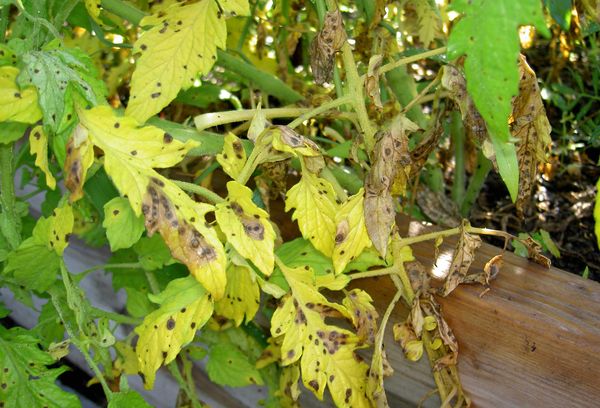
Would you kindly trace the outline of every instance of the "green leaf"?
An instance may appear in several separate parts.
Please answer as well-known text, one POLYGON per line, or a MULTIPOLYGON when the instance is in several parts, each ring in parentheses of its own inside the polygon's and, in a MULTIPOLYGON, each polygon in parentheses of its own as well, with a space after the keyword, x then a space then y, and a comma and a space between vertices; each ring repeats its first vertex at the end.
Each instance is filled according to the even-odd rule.
POLYGON ((560 258, 560 252, 554 241, 552 239, 550 235, 546 230, 542 229, 540 229, 541 240, 544 246, 551 254, 557 258, 560 258))
POLYGON ((240 387, 253 384, 262 385, 263 380, 259 372, 255 367, 248 359, 248 355, 243 353, 239 348, 230 343, 221 343, 211 347, 209 351, 208 362, 206 368, 210 380, 218 384, 235 387, 240 387))
POLYGON ((124 392, 113 393, 108 404, 108 408, 151 408, 152 406, 147 403, 140 394, 134 391, 129 390, 124 392))
POLYGON ((512 98, 517 95, 519 82, 518 57, 520 48, 518 30, 521 25, 533 25, 545 36, 549 35, 539 0, 525 0, 516 2, 509 0, 486 1, 482 0, 459 0, 452 3, 453 9, 463 15, 454 27, 450 35, 448 45, 448 55, 451 60, 466 54, 465 67, 468 93, 472 96, 477 108, 485 120, 494 146, 501 176, 505 182, 514 201, 518 191, 518 169, 513 144, 509 144, 510 136, 508 120, 512 110, 512 98))
POLYGON ((52 342, 57 343, 63 340, 64 338, 65 329, 60 317, 53 304, 52 301, 48 301, 42 307, 37 324, 32 331, 35 335, 39 337, 42 344, 47 348, 52 342))
POLYGON ((77 49, 67 48, 56 48, 56 43, 51 43, 45 50, 29 52, 23 56, 23 60, 26 65, 26 75, 22 74, 20 79, 21 83, 29 83, 29 79, 37 87, 39 95, 39 104, 42 109, 44 120, 44 125, 48 126, 54 133, 60 133, 72 127, 76 119, 74 108, 74 93, 93 106, 103 103, 106 92, 104 82, 98 78, 98 74, 89 56, 85 53, 77 49))
POLYGON ((116 197, 104 205, 104 211, 105 217, 102 225, 106 229, 106 233, 112 252, 124 248, 129 248, 139 240, 145 229, 143 217, 137 217, 126 198, 116 197))
POLYGON ((302 238, 298 238, 291 241, 286 242, 276 249, 276 253, 280 260, 286 265, 293 268, 308 265, 314 270, 316 276, 326 275, 333 271, 333 264, 330 258, 324 255, 313 246, 310 241, 302 238))
POLYGON ((2 122, 0 125, 0 143, 5 144, 13 142, 21 138, 24 134, 28 127, 28 124, 24 123, 16 122, 2 122))
POLYGON ((188 89, 199 75, 207 74, 215 63, 217 54, 217 47, 224 49, 226 45, 227 29, 225 19, 218 7, 220 3, 222 8, 229 3, 232 11, 248 12, 248 0, 218 2, 211 0, 203 0, 192 4, 175 4, 155 15, 144 18, 141 22, 141 26, 153 26, 141 35, 134 45, 134 53, 141 53, 131 80, 131 97, 125 113, 144 123, 148 118, 159 112, 175 98, 181 89, 188 89))
POLYGON ((571 13, 573 5, 571 0, 544 0, 544 3, 548 9, 552 17, 560 26, 563 30, 567 31, 570 29, 571 17, 571 13))
POLYGON ((153 270, 158 269, 172 261, 171 254, 163 239, 159 235, 155 235, 150 238, 143 237, 132 247, 139 256, 139 261, 144 269, 149 270, 153 270))
POLYGON ((34 337, 27 331, 21 328, 15 328, 8 330, 0 325, 0 399, 5 407, 18 408, 44 407, 69 408, 82 406, 76 396, 63 390, 55 384, 56 378, 65 371, 66 367, 48 369, 47 366, 54 364, 55 360, 47 353, 38 348, 39 340, 34 337))
POLYGON ((196 331, 206 323, 214 311, 212 297, 192 276, 172 281, 163 292, 156 296, 152 296, 151 300, 160 304, 160 308, 147 316, 142 324, 134 330, 140 335, 136 348, 140 370, 146 388, 152 390, 156 372, 161 365, 169 363, 174 360, 183 346, 192 341, 196 331))
POLYGON ((44 245, 36 242, 35 238, 29 238, 21 243, 19 247, 8 255, 7 263, 3 273, 7 274, 12 272, 15 279, 21 285, 28 289, 43 292, 47 290, 56 279, 61 259, 55 252, 49 249, 44 245))

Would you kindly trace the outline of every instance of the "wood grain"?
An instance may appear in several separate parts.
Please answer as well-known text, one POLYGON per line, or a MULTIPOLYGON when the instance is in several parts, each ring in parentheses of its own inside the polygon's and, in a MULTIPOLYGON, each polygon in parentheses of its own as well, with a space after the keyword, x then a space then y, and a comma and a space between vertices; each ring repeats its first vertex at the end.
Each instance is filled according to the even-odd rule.
MULTIPOLYGON (((598 407, 600 402, 600 284, 554 268, 547 269, 511 253, 504 253, 504 264, 498 277, 492 283, 491 290, 481 298, 482 287, 477 285, 462 285, 446 298, 439 298, 444 314, 459 342, 459 372, 464 387, 477 407, 598 407)), ((358 285, 371 293, 379 310, 384 311, 395 290, 389 278, 360 280, 358 285)), ((498 248, 483 243, 472 267, 471 272, 481 271, 486 261, 503 251, 498 248)), ((417 395, 409 390, 409 395, 403 395, 405 376, 394 376, 387 380, 388 392, 418 402, 417 395)), ((429 269, 433 264, 434 247, 430 242, 413 246, 414 255, 429 269)), ((387 351, 394 367, 404 364, 399 347, 387 341, 387 351)), ((424 385, 430 384, 422 377, 425 373, 417 370, 408 375, 414 379, 421 378, 424 385)), ((440 252, 451 249, 455 240, 447 239, 440 252)), ((405 310, 396 310, 394 320, 402 320, 405 310)), ((406 230, 409 223, 403 218, 402 222, 406 230)), ((413 223, 411 230, 422 229, 413 223)))

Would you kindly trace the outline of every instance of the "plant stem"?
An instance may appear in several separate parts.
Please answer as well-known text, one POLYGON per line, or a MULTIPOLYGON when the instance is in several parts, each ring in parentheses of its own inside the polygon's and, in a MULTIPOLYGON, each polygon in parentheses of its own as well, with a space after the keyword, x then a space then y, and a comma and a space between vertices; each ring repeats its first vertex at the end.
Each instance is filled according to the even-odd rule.
POLYGON ((465 217, 468 215, 484 184, 488 174, 492 168, 492 164, 490 160, 488 160, 482 152, 479 152, 477 166, 476 170, 470 180, 460 208, 461 215, 465 217))
MULTIPOLYGON (((239 122, 251 120, 257 114, 257 109, 248 109, 246 110, 237 110, 202 114, 195 117, 194 122, 196 127, 199 131, 212 127, 235 122, 239 122)), ((311 109, 307 108, 273 108, 269 109, 261 109, 261 113, 264 114, 266 118, 281 118, 294 117, 311 112, 311 109)))
POLYGON ((106 311, 98 308, 92 307, 91 311, 94 317, 95 318, 99 318, 103 317, 118 323, 132 325, 136 326, 141 324, 142 320, 134 317, 128 316, 113 312, 106 311))
POLYGON ((134 25, 139 25, 141 21, 147 14, 126 2, 121 0, 102 0, 101 4, 103 8, 127 20, 134 25))
POLYGON ((153 272, 145 270, 145 275, 150 287, 152 294, 156 295, 160 293, 160 287, 156 278, 153 272))
POLYGON ((381 276, 385 276, 398 273, 398 267, 394 265, 389 267, 373 270, 362 272, 356 273, 349 275, 352 281, 353 280, 367 278, 377 277, 381 276))
POLYGON ((455 162, 454 171, 454 177, 452 187, 452 200, 460 207, 463 201, 465 192, 465 135, 460 113, 456 111, 451 113, 450 131, 452 142, 454 149, 455 162))
POLYGON ((325 179, 331 183, 333 188, 336 195, 340 200, 345 201, 349 198, 344 189, 340 184, 338 180, 327 165, 321 170, 321 177, 325 179))
POLYGON ((210 190, 204 187, 194 184, 182 181, 176 180, 172 180, 177 186, 186 191, 196 194, 206 199, 212 203, 216 204, 218 203, 222 203, 226 202, 226 200, 210 190))
POLYGON ((405 114, 416 105, 420 103, 421 99, 424 98, 431 88, 439 83, 439 79, 437 78, 432 81, 414 98, 403 108, 401 113, 405 114))
POLYGON ((353 103, 353 99, 351 95, 346 95, 328 102, 313 109, 309 110, 302 114, 298 117, 288 124, 288 127, 294 129, 305 121, 313 117, 325 112, 329 110, 345 104, 349 104, 353 103))
POLYGON ((19 246, 21 240, 19 231, 18 222, 15 206, 16 200, 14 186, 14 172, 12 160, 13 158, 13 143, 8 144, 0 144, 0 202, 2 210, 1 216, 3 221, 0 225, 0 230, 5 237, 12 250, 19 246))
POLYGON ((187 395, 192 404, 193 407, 197 408, 201 408, 203 406, 199 402, 197 397, 193 389, 189 389, 188 384, 183 378, 175 360, 168 364, 167 366, 171 374, 177 382, 187 395))
MULTIPOLYGON (((441 47, 436 49, 428 51, 418 54, 407 57, 402 58, 396 61, 388 63, 380 67, 379 72, 380 75, 392 70, 400 66, 406 65, 423 59, 428 58, 445 53, 447 49, 446 47, 441 47)), ((364 82, 366 75, 361 76, 361 82, 364 82)))

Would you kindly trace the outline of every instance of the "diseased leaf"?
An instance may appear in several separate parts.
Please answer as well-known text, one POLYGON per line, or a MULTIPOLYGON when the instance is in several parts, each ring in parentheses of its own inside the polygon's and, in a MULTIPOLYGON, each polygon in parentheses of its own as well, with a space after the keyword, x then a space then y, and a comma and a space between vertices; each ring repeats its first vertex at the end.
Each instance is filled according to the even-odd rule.
POLYGON ((39 340, 32 336, 30 332, 18 327, 8 330, 0 325, 0 400, 6 407, 23 408, 39 407, 66 408, 81 407, 81 403, 75 394, 63 390, 55 382, 57 377, 68 369, 66 367, 54 368, 46 368, 56 362, 49 354, 38 347, 39 340))
POLYGON ((474 101, 477 108, 485 120, 493 143, 500 173, 514 201, 517 197, 518 187, 518 168, 514 146, 509 142, 510 136, 508 121, 511 111, 511 99, 517 95, 519 78, 517 62, 519 51, 519 42, 518 29, 520 25, 532 24, 545 36, 549 35, 539 0, 526 0, 515 3, 509 0, 487 1, 473 1, 461 0, 452 2, 452 9, 464 15, 454 26, 450 35, 448 45, 448 55, 451 60, 466 54, 465 69, 467 88, 474 101))
POLYGON ((525 58, 522 54, 519 59, 520 82, 518 96, 514 99, 512 116, 510 122, 512 136, 517 139, 517 155, 519 166, 519 191, 516 203, 517 214, 522 218, 527 207, 529 207, 533 187, 536 182, 537 171, 538 165, 546 161, 546 153, 552 142, 550 135, 551 129, 541 97, 536 75, 527 63, 525 58))
POLYGON ((299 407, 298 400, 300 393, 299 381, 300 379, 300 368, 299 364, 292 364, 282 368, 279 380, 279 388, 276 392, 276 394, 280 399, 283 408, 294 408, 299 407))
POLYGON ((43 171, 46 177, 46 183, 49 188, 53 190, 56 188, 56 181, 49 169, 48 164, 48 139, 46 134, 43 130, 42 126, 37 126, 32 129, 29 137, 30 145, 30 154, 36 154, 35 165, 43 171))
MULTIPOLYGON (((18 86, 16 80, 20 70, 11 66, 2 66, 0 69, 0 122, 10 121, 28 123, 35 123, 41 118, 42 114, 38 104, 38 95, 34 87, 28 87, 22 90, 18 86)), ((5 139, 3 134, 2 139, 5 139)))
POLYGON ((365 226, 364 207, 364 190, 362 187, 357 193, 348 199, 348 201, 341 205, 335 216, 336 223, 335 242, 332 257, 336 274, 341 273, 345 268, 347 264, 361 254, 364 249, 371 246, 372 244, 365 226))
POLYGON ((339 315, 349 317, 349 312, 341 305, 329 302, 312 284, 312 272, 309 267, 292 269, 280 264, 283 273, 291 288, 291 293, 282 299, 282 303, 273 315, 271 322, 271 335, 284 337, 281 348, 282 363, 285 367, 300 360, 302 379, 305 386, 321 400, 325 390, 328 386, 334 402, 339 406, 368 406, 365 391, 368 366, 358 359, 356 351, 359 347, 359 338, 351 332, 325 323, 324 317, 339 315))
POLYGON ((61 257, 68 244, 69 235, 73 232, 74 218, 71 205, 64 205, 55 209, 50 217, 43 217, 39 218, 32 232, 32 236, 36 244, 45 245, 47 249, 55 251, 61 257))
POLYGON ((440 290, 441 296, 446 296, 454 290, 459 284, 463 282, 475 257, 475 252, 481 244, 481 239, 476 235, 472 235, 465 231, 465 222, 461 226, 461 231, 458 242, 455 249, 450 267, 443 286, 440 290))
POLYGON ((243 321, 250 322, 254 317, 260 305, 260 291, 258 283, 254 277, 254 273, 249 268, 242 266, 238 266, 231 263, 227 269, 227 284, 224 297, 215 303, 215 313, 226 318, 234 320, 236 326, 239 326, 243 321))
POLYGON ((66 151, 66 156, 64 165, 65 185, 71 193, 69 198, 72 203, 82 198, 84 194, 83 190, 83 186, 86 180, 87 171, 92 165, 94 161, 94 152, 93 145, 89 139, 87 129, 79 124, 75 129, 67 144, 66 151))
POLYGON ((377 327, 376 321, 378 317, 378 313, 373 305, 371 296, 366 292, 360 289, 353 289, 347 293, 342 302, 343 304, 350 313, 352 317, 352 323, 357 331, 357 335, 361 341, 365 342, 368 344, 374 344, 377 327))
POLYGON ((368 68, 365 83, 365 88, 366 94, 377 108, 382 109, 383 107, 381 100, 381 95, 379 81, 379 68, 381 67, 383 60, 383 56, 378 54, 379 55, 373 55, 369 60, 368 68))
POLYGON ((223 169, 231 178, 236 179, 244 166, 246 159, 246 154, 240 139, 233 133, 229 132, 224 138, 223 152, 217 155, 216 159, 223 169))
POLYGON ((115 197, 104 205, 104 212, 105 216, 102 225, 106 230, 106 234, 112 251, 130 247, 138 241, 145 229, 143 217, 136 216, 127 199, 119 197, 115 197))
POLYGON ((96 23, 101 24, 101 21, 99 17, 100 16, 101 8, 101 0, 85 0, 84 3, 87 10, 89 14, 93 19, 96 23))
POLYGON ((322 84, 331 80, 333 73, 333 65, 335 61, 335 54, 341 49, 347 38, 343 23, 341 12, 336 7, 336 10, 327 12, 324 21, 323 26, 313 40, 310 47, 311 63, 311 67, 313 75, 317 84, 322 84))
POLYGON ((205 324, 213 313, 213 306, 212 297, 192 276, 171 281, 166 289, 157 296, 151 299, 160 304, 159 309, 146 316, 143 323, 134 330, 139 336, 136 351, 140 370, 146 389, 152 389, 156 372, 161 365, 165 365, 173 361, 183 347, 193 339, 195 332, 205 324))
POLYGON ((214 345, 210 348, 206 368, 210 380, 220 385, 224 385, 234 387, 241 387, 251 385, 263 385, 264 382, 260 373, 256 367, 250 362, 247 355, 234 345, 229 343, 222 343, 214 345))
POLYGON ((274 265, 274 246, 275 232, 270 222, 268 213, 254 204, 252 200, 252 191, 248 188, 235 181, 227 182, 228 193, 228 203, 217 204, 215 214, 218 223, 228 240, 239 254, 253 262, 263 274, 267 276, 271 275, 274 265))
POLYGON ((154 26, 142 34, 134 45, 134 53, 141 53, 131 80, 131 97, 125 113, 143 123, 150 117, 159 112, 175 98, 180 90, 190 87, 198 75, 203 75, 208 73, 216 61, 217 48, 225 49, 226 45, 227 30, 225 20, 219 6, 224 7, 225 11, 234 12, 239 15, 246 15, 249 11, 247 0, 228 0, 222 4, 212 0, 202 0, 193 4, 177 3, 141 21, 141 26, 154 26))
POLYGON ((600 248, 600 178, 599 178, 596 185, 596 195, 594 209, 593 213, 594 219, 594 229, 597 241, 598 248, 600 248))
POLYGON ((394 339, 399 342, 404 352, 407 359, 411 361, 418 361, 421 357, 423 353, 423 345, 421 340, 419 340, 414 332, 409 320, 408 320, 403 323, 398 323, 393 326, 393 331, 394 339))
POLYGON ((542 248, 540 244, 528 235, 527 239, 518 241, 525 246, 527 250, 527 257, 531 260, 549 269, 551 262, 548 258, 541 254, 542 248))
POLYGON ((443 227, 452 228, 459 226, 462 218, 455 202, 453 201, 442 192, 434 192, 426 186, 422 186, 417 192, 416 201, 423 213, 433 222, 443 227))
POLYGON ((321 155, 320 150, 318 145, 309 139, 299 134, 292 129, 286 126, 272 126, 269 131, 273 133, 273 148, 280 151, 290 153, 294 156, 300 155, 310 157, 319 156, 321 155))
POLYGON ((285 210, 289 212, 292 208, 296 208, 292 216, 292 220, 297 220, 301 232, 304 238, 309 239, 313 246, 327 256, 331 256, 333 252, 336 227, 335 221, 337 208, 333 187, 330 182, 315 175, 308 171, 303 171, 301 180, 288 191, 286 198, 286 206, 285 210))

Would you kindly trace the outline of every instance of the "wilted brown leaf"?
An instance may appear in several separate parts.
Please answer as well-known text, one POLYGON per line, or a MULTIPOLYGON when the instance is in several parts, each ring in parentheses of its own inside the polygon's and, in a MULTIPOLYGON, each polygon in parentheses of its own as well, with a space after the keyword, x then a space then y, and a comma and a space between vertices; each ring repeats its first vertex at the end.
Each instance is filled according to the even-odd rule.
POLYGON ((334 11, 330 11, 326 14, 323 27, 316 36, 311 44, 310 50, 311 58, 311 67, 316 84, 319 84, 330 81, 333 73, 333 66, 335 59, 335 55, 340 49, 346 40, 347 36, 343 25, 342 16, 338 8, 334 11))
POLYGON ((447 275, 443 286, 440 290, 441 296, 446 296, 450 293, 461 283, 465 280, 469 269, 475 257, 475 252, 482 242, 478 235, 472 235, 465 231, 466 221, 461 224, 461 230, 460 237, 454 252, 448 275, 447 275))
POLYGON ((541 265, 547 268, 551 267, 551 262, 549 258, 541 254, 542 248, 540 244, 536 241, 530 237, 525 240, 521 240, 520 242, 525 245, 528 251, 528 258, 541 265))
POLYGON ((357 329, 357 334, 360 339, 368 344, 374 344, 375 339, 375 335, 377 331, 377 326, 376 322, 378 317, 378 313, 372 303, 372 298, 365 291, 358 289, 352 289, 343 300, 343 304, 348 310, 351 313, 353 326, 357 329))
POLYGON ((485 140, 488 134, 486 125, 484 120, 476 108, 473 101, 467 92, 467 87, 465 78, 458 68, 450 64, 443 67, 442 86, 448 90, 450 98, 458 105, 462 116, 467 137, 475 139, 481 143, 485 140))
POLYGON ((411 180, 417 177, 430 155, 432 151, 438 147, 438 143, 442 134, 444 133, 444 128, 441 120, 444 110, 440 109, 434 123, 425 131, 419 144, 411 150, 410 154, 411 160, 411 165, 409 177, 411 180))
POLYGON ((458 343, 451 329, 445 320, 442 315, 441 307, 432 295, 428 295, 425 301, 421 301, 422 309, 426 315, 435 317, 437 325, 437 331, 444 344, 456 355, 458 352, 458 343))
POLYGON ((88 137, 87 130, 81 126, 77 126, 68 141, 66 148, 66 157, 64 165, 65 185, 71 193, 69 198, 71 202, 76 201, 83 197, 83 186, 85 182, 87 170, 93 162, 94 158, 94 149, 92 144, 88 137))
POLYGON ((403 116, 399 116, 393 123, 389 130, 381 131, 377 134, 377 140, 372 155, 372 166, 365 179, 365 200, 364 211, 366 227, 374 246, 382 256, 386 257, 389 237, 394 221, 395 216, 393 195, 401 195, 406 191, 407 174, 410 164, 410 155, 408 151, 408 140, 407 133, 416 130, 418 126, 403 116))
POLYGON ((513 111, 510 119, 511 133, 518 140, 516 144, 519 167, 519 190, 517 200, 515 204, 519 216, 523 217, 525 209, 529 205, 532 191, 536 178, 538 165, 545 162, 545 155, 551 143, 550 133, 551 129, 541 97, 536 75, 527 63, 525 57, 521 55, 519 61, 520 78, 519 95, 513 99, 513 111))
POLYGON ((383 59, 383 55, 373 55, 369 61, 366 79, 365 82, 365 87, 366 93, 369 98, 377 108, 382 109, 383 107, 381 100, 380 92, 379 79, 379 69, 381 66, 383 59))
POLYGON ((417 191, 416 201, 423 212, 430 220, 439 225, 444 227, 453 228, 461 224, 461 218, 457 205, 442 193, 433 191, 424 186, 417 191))

